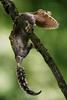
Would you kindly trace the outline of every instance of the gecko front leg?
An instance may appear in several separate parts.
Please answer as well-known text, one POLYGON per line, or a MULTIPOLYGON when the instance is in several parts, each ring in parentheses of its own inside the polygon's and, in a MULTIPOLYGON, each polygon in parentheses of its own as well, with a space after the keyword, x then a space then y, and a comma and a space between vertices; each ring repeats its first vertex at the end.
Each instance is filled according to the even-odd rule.
MULTIPOLYGON (((23 60, 27 55, 31 49, 32 48, 32 44, 28 45, 28 39, 27 41, 23 41, 23 40, 22 36, 23 38, 22 34, 18 33, 19 34, 16 33, 15 35, 15 31, 12 31, 12 32, 9 38, 11 43, 12 48, 14 52, 16 61, 17 63, 17 76, 19 83, 22 89, 23 88, 28 94, 33 95, 37 95, 41 93, 41 91, 37 92, 32 91, 28 86, 26 79, 25 72, 24 73, 24 69, 25 68, 21 67, 21 64, 23 60)), ((25 40, 25 39, 24 38, 24 40, 25 40)))

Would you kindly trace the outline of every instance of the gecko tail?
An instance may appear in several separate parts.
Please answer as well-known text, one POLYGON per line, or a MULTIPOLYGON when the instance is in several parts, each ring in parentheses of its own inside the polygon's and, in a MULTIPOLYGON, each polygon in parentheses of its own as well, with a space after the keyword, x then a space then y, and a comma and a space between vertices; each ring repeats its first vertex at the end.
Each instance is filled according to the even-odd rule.
POLYGON ((42 91, 36 92, 35 92, 29 88, 26 80, 25 75, 24 69, 18 66, 17 67, 17 75, 20 86, 22 88, 27 92, 27 94, 35 96, 35 95, 39 95, 41 92, 42 91))

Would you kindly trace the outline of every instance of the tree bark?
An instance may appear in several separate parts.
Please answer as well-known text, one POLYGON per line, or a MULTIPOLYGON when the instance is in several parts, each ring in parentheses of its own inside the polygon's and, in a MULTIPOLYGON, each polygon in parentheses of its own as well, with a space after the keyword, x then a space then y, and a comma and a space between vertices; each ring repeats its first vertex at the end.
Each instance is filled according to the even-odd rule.
MULTIPOLYGON (((63 77, 56 64, 50 54, 49 54, 47 49, 45 48, 47 47, 44 47, 39 38, 33 33, 29 34, 29 36, 30 38, 34 44, 35 48, 40 52, 43 57, 45 61, 46 62, 53 73, 53 74, 55 77, 57 81, 59 87, 64 95, 66 99, 67 100, 67 85, 63 77)), ((10 15, 13 21, 13 23, 16 17, 16 15, 17 17, 18 15, 21 20, 21 16, 20 18, 19 13, 15 6, 13 2, 9 0, 0 0, 3 5, 3 6, 5 9, 6 13, 10 15)), ((21 22, 20 23, 22 26, 21 22)))

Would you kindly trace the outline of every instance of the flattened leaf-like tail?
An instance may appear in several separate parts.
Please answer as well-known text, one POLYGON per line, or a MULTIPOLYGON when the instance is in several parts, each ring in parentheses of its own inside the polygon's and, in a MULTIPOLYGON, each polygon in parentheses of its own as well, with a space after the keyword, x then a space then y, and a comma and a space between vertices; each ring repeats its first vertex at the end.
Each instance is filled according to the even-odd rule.
POLYGON ((42 91, 36 92, 32 91, 28 86, 25 76, 25 74, 24 69, 18 66, 17 67, 17 75, 19 83, 21 87, 22 88, 29 94, 35 96, 35 95, 39 95, 41 92, 42 91))
POLYGON ((59 27, 59 23, 58 22, 52 15, 50 11, 46 11, 42 9, 37 10, 35 13, 33 13, 36 23, 36 25, 37 25, 44 28, 51 29, 55 29, 59 27))

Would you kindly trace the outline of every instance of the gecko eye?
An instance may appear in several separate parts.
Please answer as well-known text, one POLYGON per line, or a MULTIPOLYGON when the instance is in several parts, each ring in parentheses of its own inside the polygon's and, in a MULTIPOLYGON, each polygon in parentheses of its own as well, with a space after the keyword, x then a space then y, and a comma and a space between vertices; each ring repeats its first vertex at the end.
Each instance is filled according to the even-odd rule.
POLYGON ((24 30, 25 30, 27 26, 28 28, 30 24, 28 20, 24 20, 23 22, 22 20, 22 25, 21 25, 24 30))
POLYGON ((26 32, 31 32, 32 31, 32 27, 31 22, 30 24, 28 20, 26 20, 25 23, 26 24, 25 29, 26 32))
POLYGON ((28 26, 29 22, 27 19, 25 22, 26 26, 28 26))

